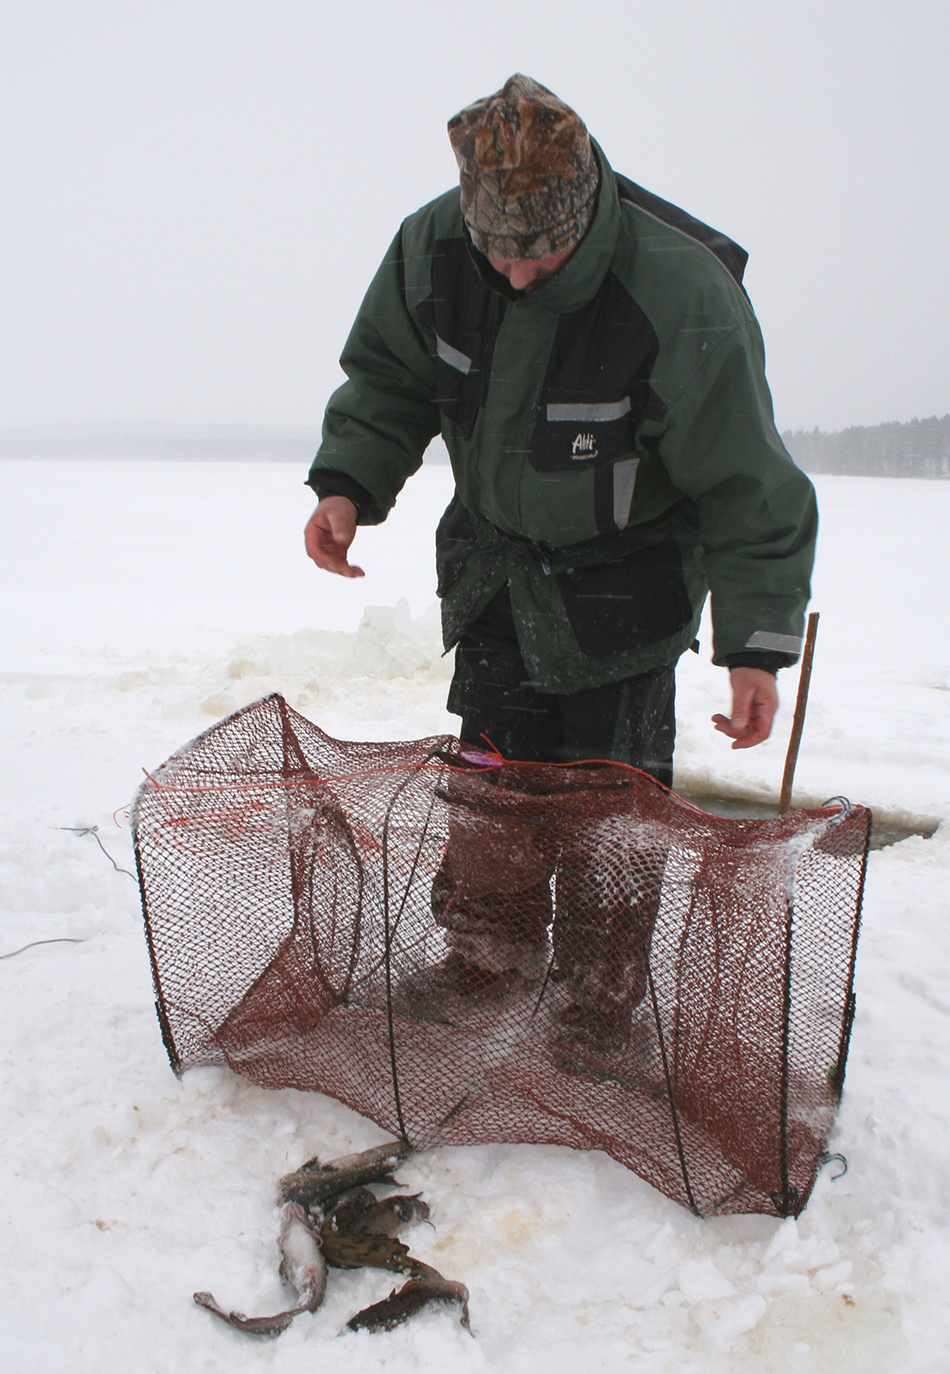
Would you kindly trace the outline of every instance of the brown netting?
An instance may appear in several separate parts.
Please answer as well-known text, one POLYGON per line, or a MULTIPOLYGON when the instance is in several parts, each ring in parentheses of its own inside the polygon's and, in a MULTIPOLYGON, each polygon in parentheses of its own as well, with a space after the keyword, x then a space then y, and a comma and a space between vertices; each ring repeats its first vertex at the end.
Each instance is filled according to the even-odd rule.
POLYGON ((138 794, 134 814, 135 843, 160 1022, 173 1069, 225 1063, 257 1084, 326 1092, 418 1148, 501 1141, 601 1148, 672 1198, 703 1215, 732 1212, 798 1215, 813 1185, 842 1087, 853 1008, 852 981, 870 826, 870 811, 841 802, 768 820, 727 820, 696 810, 641 772, 620 766, 510 764, 469 752, 449 735, 407 743, 341 743, 330 738, 274 695, 216 725, 163 765, 138 794))

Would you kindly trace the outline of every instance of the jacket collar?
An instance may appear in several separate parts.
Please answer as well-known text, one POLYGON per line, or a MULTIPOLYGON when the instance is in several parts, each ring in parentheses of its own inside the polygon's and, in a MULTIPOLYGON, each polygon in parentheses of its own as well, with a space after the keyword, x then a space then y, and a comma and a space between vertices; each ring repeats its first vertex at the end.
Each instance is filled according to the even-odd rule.
POLYGON ((586 235, 564 265, 555 275, 531 292, 515 291, 504 276, 493 269, 487 258, 474 247, 465 229, 471 255, 482 280, 492 290, 519 307, 567 313, 579 310, 593 299, 603 282, 615 251, 620 225, 619 193, 615 176, 599 146, 592 140, 601 171, 597 210, 586 235))

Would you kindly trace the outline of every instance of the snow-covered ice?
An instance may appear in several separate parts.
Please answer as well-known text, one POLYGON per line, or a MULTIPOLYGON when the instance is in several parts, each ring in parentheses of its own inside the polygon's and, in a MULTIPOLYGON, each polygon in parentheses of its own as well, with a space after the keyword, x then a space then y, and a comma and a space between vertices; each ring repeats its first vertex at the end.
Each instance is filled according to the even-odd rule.
MULTIPOLYGON (((611 1371, 919 1371, 944 1369, 950 1338, 950 1091, 946 1071, 950 1007, 950 540, 950 483, 819 477, 822 531, 813 605, 822 615, 795 800, 814 803, 841 792, 910 827, 942 822, 932 838, 912 838, 871 855, 857 974, 858 1006, 845 1094, 832 1144, 851 1164, 839 1181, 828 1167, 798 1222, 749 1217, 698 1221, 603 1155, 546 1147, 447 1148, 412 1160, 399 1174, 431 1203, 434 1227, 413 1231, 412 1251, 470 1287, 473 1341, 449 1312, 427 1312, 389 1335, 338 1335, 352 1313, 390 1292, 391 1278, 367 1271, 331 1273, 326 1304, 273 1343, 241 1336, 192 1305, 192 1291, 210 1288, 223 1304, 251 1313, 280 1310, 274 1180, 315 1152, 326 1158, 380 1142, 382 1132, 332 1100, 289 1091, 265 1092, 222 1070, 193 1070, 179 1083, 169 1071, 154 1014, 136 887, 78 827, 94 826, 121 869, 132 867, 125 810, 142 774, 220 716, 272 690, 339 738, 411 738, 454 728, 443 706, 451 668, 439 646, 431 536, 449 493, 449 469, 425 466, 385 527, 360 533, 355 554, 368 576, 352 583, 320 575, 303 558, 301 530, 314 501, 297 472, 280 464, 0 463, 3 755, 0 837, 0 956, 33 941, 60 940, 0 961, 3 1075, 0 1365, 10 1371, 373 1370, 573 1371, 578 1365, 611 1371)), ((685 655, 678 682, 677 785, 762 799, 778 793, 796 674, 780 678, 785 706, 772 742, 735 754, 708 721, 726 702, 726 674, 710 666, 707 625, 700 657, 685 655)))

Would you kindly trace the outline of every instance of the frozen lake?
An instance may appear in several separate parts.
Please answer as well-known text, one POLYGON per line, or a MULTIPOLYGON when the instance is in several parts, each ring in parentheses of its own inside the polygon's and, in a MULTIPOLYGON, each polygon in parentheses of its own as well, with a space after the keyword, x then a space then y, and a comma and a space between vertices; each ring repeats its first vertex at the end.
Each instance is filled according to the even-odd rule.
MULTIPOLYGON (((120 709, 138 672, 152 681, 152 703, 200 727, 224 710, 199 710, 200 702, 222 694, 238 705, 279 687, 303 711, 320 700, 320 723, 331 731, 409 738, 453 727, 443 710, 448 663, 441 663, 435 612, 411 634, 428 666, 409 691, 380 688, 379 710, 351 695, 365 645, 354 645, 345 691, 339 693, 335 659, 320 668, 331 642, 312 638, 313 631, 356 631, 366 606, 394 606, 401 597, 417 619, 435 604, 434 529, 452 491, 449 467, 428 464, 408 484, 387 524, 358 532, 354 556, 368 575, 354 582, 319 574, 303 556, 301 531, 315 501, 297 468, 280 464, 234 463, 0 462, 3 531, 0 577, 6 632, 0 645, 0 673, 34 675, 26 689, 41 696, 59 675, 94 686, 98 701, 123 682, 111 709, 120 709)), ((798 774, 802 803, 844 792, 884 810, 915 816, 939 815, 950 792, 950 638, 950 482, 819 477, 821 531, 812 605, 821 615, 808 718, 798 774)), ((785 707, 772 741, 736 755, 706 722, 726 701, 726 674, 709 664, 710 630, 703 625, 701 656, 684 655, 679 672, 678 782, 694 788, 766 795, 779 786, 797 671, 779 677, 785 707)), ((181 742, 179 725, 160 733, 162 757, 181 742)), ((368 674, 378 680, 381 664, 367 660, 368 674)))
MULTIPOLYGON (((950 997, 950 614, 950 483, 818 477, 822 528, 812 607, 822 615, 795 798, 799 805, 843 793, 905 823, 943 821, 933 839, 912 839, 871 856, 857 979, 858 1005, 845 1097, 833 1145, 850 1158, 848 1177, 832 1184, 826 1171, 798 1225, 751 1218, 698 1222, 602 1155, 509 1145, 432 1152, 403 1172, 433 1202, 435 1229, 412 1246, 470 1286, 475 1342, 439 1313, 383 1337, 334 1338, 348 1315, 391 1289, 385 1275, 337 1275, 326 1305, 274 1344, 255 1344, 192 1309, 191 1291, 206 1286, 252 1313, 278 1302, 272 1180, 316 1151, 325 1157, 377 1143, 381 1133, 337 1104, 293 1092, 265 1093, 220 1070, 170 1075, 155 1020, 135 885, 112 869, 92 840, 57 828, 95 825, 121 867, 131 866, 124 812, 142 774, 217 718, 275 689, 328 732, 343 738, 411 738, 454 728, 443 706, 452 666, 440 656, 432 536, 451 489, 449 468, 427 465, 408 486, 385 527, 361 531, 353 554, 368 576, 352 583, 319 574, 303 555, 302 528, 315 502, 299 471, 280 464, 0 462, 3 747, 0 955, 34 940, 71 938, 0 963, 3 1016, 3 1198, 0 1359, 14 1371, 308 1369, 569 1371, 582 1361, 607 1370, 904 1371, 942 1368, 950 1332, 950 1188, 945 1160, 950 1107, 945 1065, 950 997)), ((726 673, 709 665, 709 626, 702 627, 702 655, 683 657, 678 684, 677 786, 763 798, 777 796, 798 673, 779 676, 784 705, 773 741, 735 755, 708 722, 726 703, 726 673)))

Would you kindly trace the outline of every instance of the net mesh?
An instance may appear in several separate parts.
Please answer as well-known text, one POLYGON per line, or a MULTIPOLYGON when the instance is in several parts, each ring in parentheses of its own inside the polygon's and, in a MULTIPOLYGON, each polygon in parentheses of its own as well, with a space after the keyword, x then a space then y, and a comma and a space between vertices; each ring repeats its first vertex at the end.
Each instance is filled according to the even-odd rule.
POLYGON ((450 735, 405 743, 342 743, 332 739, 274 695, 214 726, 148 777, 136 800, 132 824, 162 1034, 174 1069, 223 1063, 262 1087, 290 1087, 327 1093, 419 1148, 504 1141, 601 1149, 700 1215, 735 1212, 798 1215, 812 1188, 842 1088, 853 1007, 852 981, 870 826, 870 811, 841 802, 768 820, 728 820, 696 810, 641 772, 621 766, 516 764, 473 753, 450 735))

